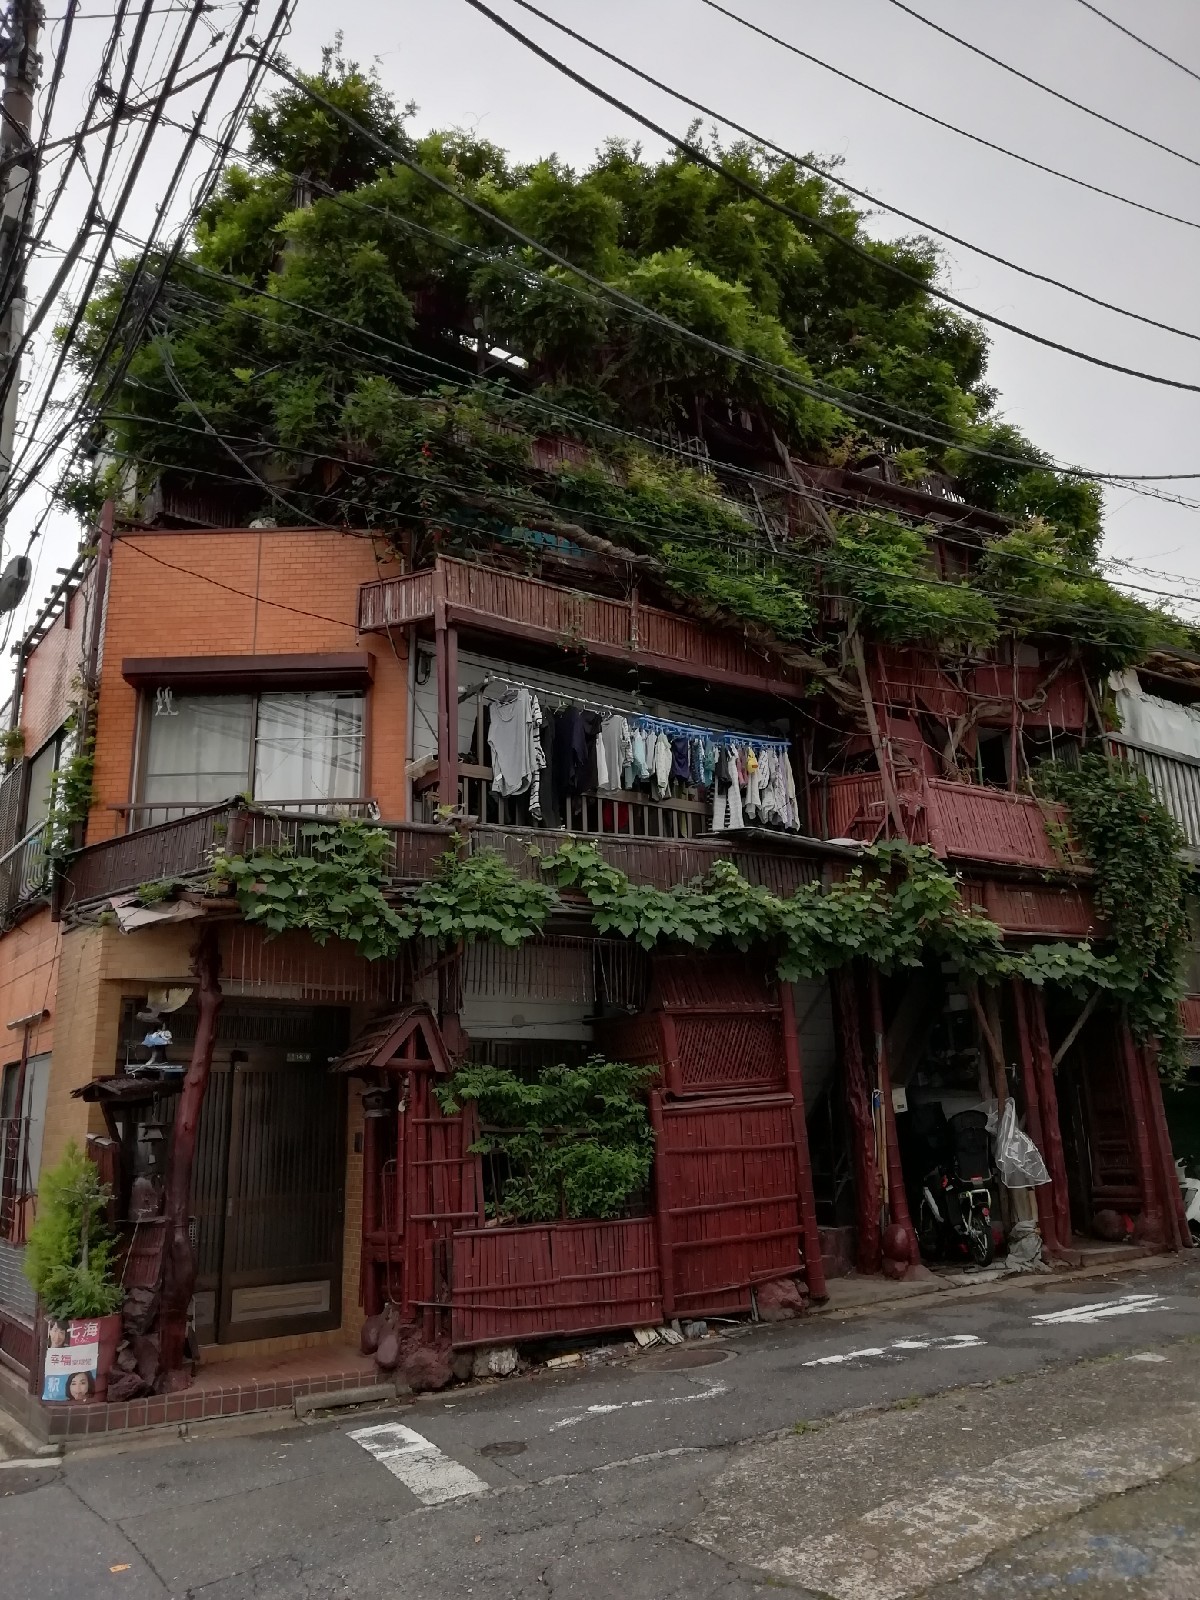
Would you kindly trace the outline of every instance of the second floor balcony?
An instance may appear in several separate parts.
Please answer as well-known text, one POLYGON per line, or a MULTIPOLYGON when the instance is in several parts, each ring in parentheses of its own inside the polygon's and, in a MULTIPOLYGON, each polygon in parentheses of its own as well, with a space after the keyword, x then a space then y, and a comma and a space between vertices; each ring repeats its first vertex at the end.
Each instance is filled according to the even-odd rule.
MULTIPOLYGON (((913 770, 896 773, 895 784, 905 835, 911 843, 928 845, 939 857, 1047 871, 1062 870, 1071 865, 1061 852, 1058 841, 1066 838, 1066 814, 1062 807, 1023 794, 986 786, 935 779, 913 770)), ((867 843, 897 835, 879 773, 864 773, 826 778, 815 792, 816 830, 826 839, 850 839, 867 843)))

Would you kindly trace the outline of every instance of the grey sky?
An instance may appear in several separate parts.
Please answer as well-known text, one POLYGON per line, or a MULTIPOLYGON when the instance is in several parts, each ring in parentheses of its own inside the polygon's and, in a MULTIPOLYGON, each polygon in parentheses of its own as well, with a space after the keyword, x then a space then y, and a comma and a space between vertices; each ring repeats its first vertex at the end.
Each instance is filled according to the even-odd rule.
MULTIPOLYGON (((846 179, 910 212, 1088 292, 1200 334, 1200 234, 1087 193, 944 132, 780 50, 692 0, 541 0, 543 8, 651 72, 797 152, 841 156, 846 179)), ((885 90, 1052 166, 1200 222, 1200 168, 1172 158, 1062 105, 945 40, 883 0, 788 4, 780 0, 725 0, 736 11, 885 90)), ((398 99, 418 102, 417 128, 457 125, 475 130, 526 160, 552 152, 580 166, 609 134, 640 138, 640 129, 532 56, 459 0, 350 0, 339 7, 301 0, 288 52, 297 65, 311 67, 338 26, 350 58, 377 63, 382 80, 398 99)), ((1200 161, 1200 83, 1158 59, 1071 0, 913 0, 925 14, 1043 81, 1200 161)), ((1200 471, 1200 397, 1111 374, 996 330, 989 369, 1005 415, 1061 460, 1115 472, 1200 471)), ((966 301, 1046 335, 1133 367, 1200 383, 1200 345, 1099 310, 958 249, 948 249, 943 281, 966 301)), ((1107 553, 1186 577, 1160 586, 1200 594, 1200 513, 1117 490, 1107 494, 1107 553)), ((490 0, 499 11, 578 68, 678 133, 689 121, 686 110, 502 0, 490 0)), ((1192 0, 1101 0, 1117 18, 1200 72, 1200 7, 1192 0)), ((869 225, 883 236, 912 231, 911 227, 879 211, 869 225)), ((70 532, 60 525, 51 543, 66 549, 70 532)), ((1200 501, 1200 481, 1180 489, 1200 501)))

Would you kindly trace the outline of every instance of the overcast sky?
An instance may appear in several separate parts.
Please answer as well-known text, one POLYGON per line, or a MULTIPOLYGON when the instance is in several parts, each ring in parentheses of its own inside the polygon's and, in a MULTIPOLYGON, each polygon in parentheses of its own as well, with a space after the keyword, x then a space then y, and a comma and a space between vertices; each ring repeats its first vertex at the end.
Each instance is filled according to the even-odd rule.
MULTIPOLYGON (((1200 233, 1088 193, 933 126, 750 33, 695 0, 540 0, 543 9, 664 80, 795 152, 842 157, 844 177, 879 198, 995 252, 1110 301, 1200 335, 1200 233)), ((1056 89, 1193 158, 1187 163, 1083 115, 941 37, 886 0, 788 4, 781 0, 724 0, 730 8, 846 71, 936 115, 1063 171, 1200 223, 1200 81, 1159 59, 1072 0, 913 0, 915 9, 1056 89)), ((556 73, 460 0, 300 0, 288 52, 297 65, 313 68, 335 25, 343 29, 347 56, 376 68, 389 91, 420 106, 415 128, 457 125, 486 136, 524 160, 553 153, 575 166, 585 165, 606 136, 625 136, 656 148, 634 123, 556 73)), ((1061 461, 1116 473, 1200 472, 1200 396, 1114 374, 994 329, 988 378, 1000 390, 1000 411, 1061 461)), ((1155 374, 1200 384, 1200 343, 1143 326, 1020 276, 959 247, 945 247, 943 284, 980 309, 1082 350, 1155 374)), ((1130 581, 1200 595, 1200 513, 1113 488, 1106 493, 1107 554, 1172 574, 1167 582, 1130 573, 1130 581)), ((691 120, 687 110, 503 0, 489 3, 565 60, 677 133, 691 120)), ((1101 8, 1200 73, 1200 5, 1194 0, 1100 0, 1101 8)), ((880 208, 868 224, 881 237, 916 231, 880 208)), ((50 542, 60 560, 71 533, 59 524, 50 542)), ((1177 489, 1200 502, 1200 478, 1177 489)))

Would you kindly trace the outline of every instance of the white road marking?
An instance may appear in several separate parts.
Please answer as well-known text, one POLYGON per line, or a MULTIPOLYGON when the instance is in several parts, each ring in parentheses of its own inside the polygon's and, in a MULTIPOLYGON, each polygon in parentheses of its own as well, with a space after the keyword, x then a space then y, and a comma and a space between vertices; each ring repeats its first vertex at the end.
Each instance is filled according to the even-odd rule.
POLYGON ((960 1334, 927 1339, 900 1339, 884 1347, 865 1347, 842 1353, 811 1359, 801 1364, 806 1367, 834 1366, 841 1365, 864 1359, 890 1357, 893 1352, 905 1353, 927 1349, 943 1351, 972 1348, 984 1345, 986 1341, 974 1334, 960 1334))
POLYGON ((428 1439, 403 1424, 388 1423, 351 1431, 348 1436, 361 1446, 428 1506, 487 1492, 489 1486, 484 1480, 459 1463, 449 1458, 428 1439))
POLYGON ((1094 1302, 1054 1312, 1034 1315, 1031 1322, 1036 1325, 1069 1324, 1086 1324, 1131 1314, 1140 1314, 1165 1308, 1166 1302, 1163 1296, 1155 1294, 1125 1296, 1115 1300, 1094 1302))
POLYGON ((613 1403, 591 1405, 582 1411, 570 1414, 551 1424, 548 1431, 556 1431, 577 1425, 595 1416, 601 1416, 628 1409, 636 1409, 654 1406, 676 1405, 715 1398, 727 1391, 726 1383, 714 1380, 698 1392, 660 1399, 651 1398, 613 1403))

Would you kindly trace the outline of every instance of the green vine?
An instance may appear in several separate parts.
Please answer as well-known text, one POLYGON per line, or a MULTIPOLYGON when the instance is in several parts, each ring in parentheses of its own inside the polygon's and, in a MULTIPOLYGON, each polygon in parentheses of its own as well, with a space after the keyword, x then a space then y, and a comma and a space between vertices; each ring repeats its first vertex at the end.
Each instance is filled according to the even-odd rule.
POLYGON ((95 761, 95 722, 90 703, 86 700, 74 707, 63 725, 62 748, 73 751, 59 766, 53 776, 43 833, 43 856, 48 863, 62 862, 77 846, 77 830, 86 820, 92 805, 95 761))
POLYGON ((368 960, 392 957, 412 931, 409 921, 390 905, 383 891, 391 845, 389 833, 355 819, 326 823, 306 823, 300 829, 300 850, 285 838, 270 850, 259 849, 246 856, 219 852, 211 863, 211 887, 217 892, 232 888, 246 922, 262 925, 273 933, 302 928, 321 946, 333 937, 355 944, 368 960))
POLYGON ((233 889, 244 917, 276 933, 292 929, 307 931, 319 945, 335 938, 355 944, 368 960, 392 958, 406 941, 419 935, 447 946, 483 938, 514 946, 540 931, 553 904, 554 894, 543 885, 521 878, 494 851, 461 858, 453 849, 439 859, 432 875, 397 908, 385 895, 392 845, 388 831, 355 819, 302 825, 299 850, 289 839, 246 856, 221 852, 213 858, 209 886, 216 892, 233 889))
POLYGON ((507 1069, 472 1064, 461 1068, 448 1084, 434 1088, 444 1111, 451 1115, 469 1101, 477 1104, 483 1136, 470 1147, 474 1153, 502 1157, 499 1193, 488 1209, 504 1221, 534 1222, 573 1218, 609 1218, 622 1215, 632 1194, 648 1184, 655 1145, 644 1093, 659 1069, 611 1062, 596 1054, 581 1066, 558 1065, 542 1070, 530 1081, 507 1069))
POLYGON ((1176 822, 1154 794, 1143 773, 1099 755, 1087 755, 1076 767, 1046 766, 1038 772, 1045 793, 1068 806, 1072 829, 1095 869, 1095 902, 1111 929, 1113 977, 1110 987, 1124 1000, 1135 1036, 1142 1041, 1159 1040, 1159 1070, 1168 1082, 1178 1083, 1185 1073, 1178 1002, 1183 990, 1183 961, 1189 935, 1184 900, 1185 876, 1179 853, 1185 841, 1176 822))

